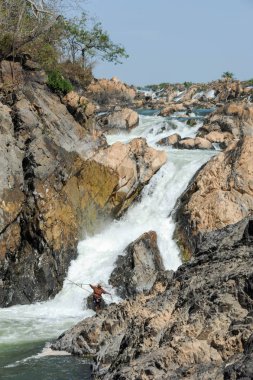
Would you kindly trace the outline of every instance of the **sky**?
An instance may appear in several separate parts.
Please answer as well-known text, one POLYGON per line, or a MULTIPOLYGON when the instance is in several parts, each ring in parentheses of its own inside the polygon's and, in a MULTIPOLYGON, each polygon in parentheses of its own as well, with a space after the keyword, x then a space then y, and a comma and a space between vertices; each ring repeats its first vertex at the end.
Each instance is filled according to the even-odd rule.
POLYGON ((188 81, 197 82, 206 82, 220 78, 224 71, 231 71, 237 79, 243 80, 253 78, 253 0, 85 0, 84 7, 90 15, 97 18, 109 34, 113 42, 122 44, 125 48, 130 57, 120 65, 115 65, 111 63, 97 62, 94 72, 96 78, 110 78, 114 76, 129 84, 142 85, 165 82, 171 83, 188 81))

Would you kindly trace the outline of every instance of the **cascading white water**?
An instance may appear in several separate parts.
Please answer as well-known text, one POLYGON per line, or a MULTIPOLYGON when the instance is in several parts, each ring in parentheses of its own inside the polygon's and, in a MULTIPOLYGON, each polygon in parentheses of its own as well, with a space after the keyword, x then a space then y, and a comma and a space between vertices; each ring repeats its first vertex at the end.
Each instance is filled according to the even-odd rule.
MULTIPOLYGON (((176 269, 180 264, 178 247, 173 240, 174 223, 169 215, 174 206, 177 199, 184 189, 191 178, 200 166, 208 160, 214 153, 209 151, 182 151, 166 148, 168 155, 168 161, 151 180, 143 191, 141 201, 132 206, 120 220, 111 222, 99 233, 82 241, 78 245, 78 258, 71 263, 68 273, 68 278, 74 282, 89 283, 96 283, 101 280, 106 286, 117 256, 122 253, 125 247, 143 233, 150 230, 156 230, 158 237, 158 243, 166 269, 176 269)), ((89 287, 85 285, 84 290, 70 284, 65 280, 62 291, 51 301, 30 305, 16 306, 0 310, 0 345, 6 343, 19 343, 27 341, 45 340, 56 337, 69 327, 85 317, 90 316, 93 312, 83 307, 83 298, 88 296, 89 287)), ((128 134, 120 134, 108 136, 109 143, 120 141, 126 142, 135 137, 146 137, 150 146, 155 146, 155 142, 164 137, 176 132, 184 136, 193 136, 199 126, 193 127, 187 127, 185 123, 175 120, 166 120, 158 116, 140 116, 140 125, 128 134)), ((114 295, 114 301, 118 299, 114 295)))

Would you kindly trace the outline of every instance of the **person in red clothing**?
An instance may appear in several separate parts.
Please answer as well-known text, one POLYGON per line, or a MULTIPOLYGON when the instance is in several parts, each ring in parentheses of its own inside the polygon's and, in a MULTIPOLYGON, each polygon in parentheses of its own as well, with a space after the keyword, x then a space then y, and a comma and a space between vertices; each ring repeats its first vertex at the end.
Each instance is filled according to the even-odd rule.
POLYGON ((102 288, 101 284, 97 284, 96 286, 91 284, 89 284, 90 286, 93 290, 93 301, 95 308, 96 311, 100 310, 101 308, 102 294, 107 294, 111 295, 112 294, 108 292, 102 288))

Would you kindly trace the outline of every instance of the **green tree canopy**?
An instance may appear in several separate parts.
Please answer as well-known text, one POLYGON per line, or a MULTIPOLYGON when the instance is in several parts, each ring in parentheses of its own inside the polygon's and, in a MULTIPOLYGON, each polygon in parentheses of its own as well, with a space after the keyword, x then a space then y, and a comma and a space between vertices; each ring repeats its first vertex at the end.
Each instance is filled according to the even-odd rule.
POLYGON ((68 62, 68 72, 70 63, 74 64, 75 69, 78 65, 84 68, 91 68, 91 64, 96 58, 115 63, 121 63, 121 60, 128 57, 124 48, 120 45, 112 42, 107 32, 103 30, 101 23, 97 22, 92 23, 87 14, 83 12, 80 17, 70 18, 63 17, 60 12, 61 0, 0 0, 0 21, 1 25, 0 46, 0 58, 5 58, 9 56, 13 56, 23 52, 31 54, 32 58, 40 63, 47 70, 59 69, 64 62, 68 62))
POLYGON ((70 20, 65 20, 65 35, 63 41, 63 50, 66 56, 74 63, 80 58, 84 67, 85 63, 91 59, 97 57, 108 62, 121 63, 122 58, 128 58, 124 48, 120 45, 112 42, 107 32, 103 30, 101 23, 97 22, 89 28, 89 19, 86 13, 82 13, 81 18, 74 18, 70 20))
POLYGON ((227 79, 234 79, 234 74, 231 72, 227 71, 222 74, 222 78, 227 79))

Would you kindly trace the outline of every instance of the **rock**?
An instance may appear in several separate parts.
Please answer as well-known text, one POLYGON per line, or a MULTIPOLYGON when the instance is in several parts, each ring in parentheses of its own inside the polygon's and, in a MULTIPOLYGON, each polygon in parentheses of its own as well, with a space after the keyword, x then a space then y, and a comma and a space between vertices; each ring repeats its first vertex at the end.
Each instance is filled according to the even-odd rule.
POLYGON ((251 335, 245 344, 244 353, 242 354, 237 355, 233 361, 233 363, 230 362, 226 367, 224 371, 224 380, 231 380, 235 379, 240 378, 240 379, 249 380, 252 378, 253 368, 253 364, 252 343, 252 335, 251 335))
POLYGON ((205 135, 205 139, 206 139, 212 143, 216 143, 220 144, 220 146, 224 148, 228 146, 233 139, 233 135, 232 134, 228 132, 224 132, 212 131, 205 135))
POLYGON ((177 148, 182 149, 213 149, 213 146, 211 142, 203 138, 197 137, 195 138, 185 138, 180 140, 177 145, 177 148))
POLYGON ((24 85, 24 74, 21 66, 18 62, 14 62, 4 60, 0 62, 1 80, 0 79, 1 86, 6 88, 9 86, 15 86, 19 87, 24 85))
POLYGON ((203 125, 199 130, 197 136, 204 137, 211 132, 218 132, 224 134, 224 141, 230 141, 239 139, 241 135, 241 124, 243 119, 248 123, 252 123, 253 119, 253 115, 252 108, 242 103, 230 103, 226 105, 221 107, 220 107, 214 112, 209 115, 205 121, 203 125))
POLYGON ((157 272, 164 270, 164 268, 157 243, 157 234, 153 231, 151 231, 142 235, 125 249, 125 254, 119 256, 115 264, 115 268, 111 274, 109 282, 112 286, 117 288, 118 295, 123 298, 131 297, 139 293, 147 291, 151 289, 156 279, 157 272))
POLYGON ((119 104, 132 103, 136 94, 135 88, 130 87, 123 83, 115 77, 110 80, 106 79, 96 79, 88 86, 87 90, 87 94, 89 98, 101 105, 119 104))
MULTIPOLYGON (((119 143, 108 148, 104 143, 104 139, 93 134, 82 118, 82 124, 78 123, 57 96, 49 91, 47 87, 29 77, 34 71, 24 70, 19 63, 14 62, 15 68, 26 81, 12 83, 13 93, 3 91, 2 100, 10 105, 0 104, 0 155, 1 159, 0 178, 0 277, 2 283, 0 294, 0 306, 30 303, 47 299, 55 295, 61 288, 69 263, 77 255, 76 244, 85 232, 93 232, 100 227, 105 218, 121 215, 139 194, 143 187, 166 160, 166 154, 148 147, 145 140, 137 139, 126 145, 119 143)), ((65 100, 73 110, 77 105, 84 106, 86 100, 72 94, 65 100)), ((11 63, 1 63, 2 67, 10 68, 11 63)), ((9 77, 4 75, 5 82, 9 77)))
POLYGON ((66 95, 63 99, 63 103, 67 106, 68 111, 73 115, 76 121, 77 121, 87 129, 90 133, 94 133, 94 132, 96 128, 94 116, 95 116, 96 106, 86 98, 84 96, 80 96, 80 95, 73 91, 72 91, 66 95))
POLYGON ((196 137, 194 140, 195 144, 195 148, 200 149, 213 149, 213 146, 211 142, 204 138, 196 137))
MULTIPOLYGON (((165 152, 156 150, 147 146, 146 139, 138 138, 132 140, 129 144, 125 144, 118 142, 107 148, 98 152, 93 158, 94 165, 90 168, 88 178, 94 178, 93 174, 94 170, 93 166, 97 164, 103 168, 104 167, 109 173, 114 172, 116 176, 116 182, 112 180, 112 176, 108 175, 108 180, 105 182, 100 182, 100 195, 98 195, 95 187, 92 192, 98 197, 104 194, 106 200, 107 206, 115 216, 119 216, 130 204, 137 196, 140 192, 141 188, 150 180, 153 175, 167 160, 167 156, 165 152), (107 194, 107 184, 109 187, 109 191, 107 194), (103 192, 101 194, 101 188, 104 188, 103 192)), ((100 175, 97 180, 104 181, 100 175)), ((103 205, 104 201, 100 204, 103 205)))
POLYGON ((124 108, 117 111, 115 111, 101 118, 101 122, 103 126, 103 130, 107 131, 108 132, 114 132, 120 130, 124 130, 129 131, 133 128, 137 126, 139 122, 139 118, 138 113, 128 108, 124 108))
POLYGON ((20 243, 20 234, 19 219, 25 198, 22 190, 24 185, 24 179, 22 173, 22 159, 25 157, 23 151, 16 145, 14 128, 12 122, 10 108, 0 103, 0 155, 1 159, 0 172, 0 262, 4 262, 7 251, 11 259, 15 252, 15 250, 20 243))
POLYGON ((176 103, 169 105, 164 108, 160 111, 159 116, 169 116, 174 113, 176 112, 183 111, 186 109, 181 103, 178 104, 176 103))
POLYGON ((193 138, 184 138, 182 139, 178 142, 177 148, 178 147, 180 149, 194 149, 195 147, 195 139, 193 138))
POLYGON ((238 98, 242 92, 242 88, 240 82, 238 81, 231 82, 227 81, 225 81, 225 85, 223 89, 220 92, 218 96, 218 102, 226 102, 229 100, 234 100, 238 98))
POLYGON ((181 139, 181 136, 179 134, 175 133, 158 141, 157 143, 158 145, 167 146, 172 146, 177 147, 178 143, 181 139))
MULTIPOLYGON (((92 353, 96 366, 96 378, 108 380, 117 379, 151 379, 158 380, 187 378, 192 380, 205 379, 211 380, 224 379, 234 379, 236 375, 250 376, 252 361, 252 336, 253 320, 251 311, 253 304, 252 300, 253 272, 251 263, 253 250, 249 240, 243 238, 238 240, 228 248, 216 246, 211 252, 206 251, 199 257, 194 257, 190 262, 183 265, 172 275, 156 281, 151 291, 146 295, 140 294, 134 299, 122 302, 118 305, 112 304, 98 316, 85 319, 66 332, 52 344, 52 348, 80 354, 92 353)), ((225 229, 223 235, 229 239, 225 229)))
MULTIPOLYGON (((88 296, 86 302, 86 306, 88 309, 92 309, 93 311, 97 311, 94 304, 93 300, 93 296, 92 294, 88 296)), ((106 303, 102 297, 100 304, 100 306, 101 310, 105 308, 106 307, 106 303)))
POLYGON ((34 71, 40 71, 41 69, 40 65, 39 64, 35 62, 30 59, 26 59, 23 65, 23 68, 27 70, 34 71))
POLYGON ((192 127, 196 125, 197 123, 198 122, 194 119, 188 119, 186 123, 188 126, 192 127))
POLYGON ((253 163, 252 159, 253 149, 253 128, 252 115, 253 107, 250 108, 246 107, 240 118, 241 122, 239 126, 241 138, 240 140, 229 145, 227 149, 211 159, 199 172, 191 182, 186 191, 180 199, 181 204, 177 212, 177 218, 181 220, 178 226, 177 235, 178 239, 193 253, 202 250, 201 245, 206 238, 212 245, 213 236, 208 237, 211 232, 218 231, 226 226, 233 225, 243 220, 251 215, 253 210, 253 184, 252 180, 253 172, 253 163))

